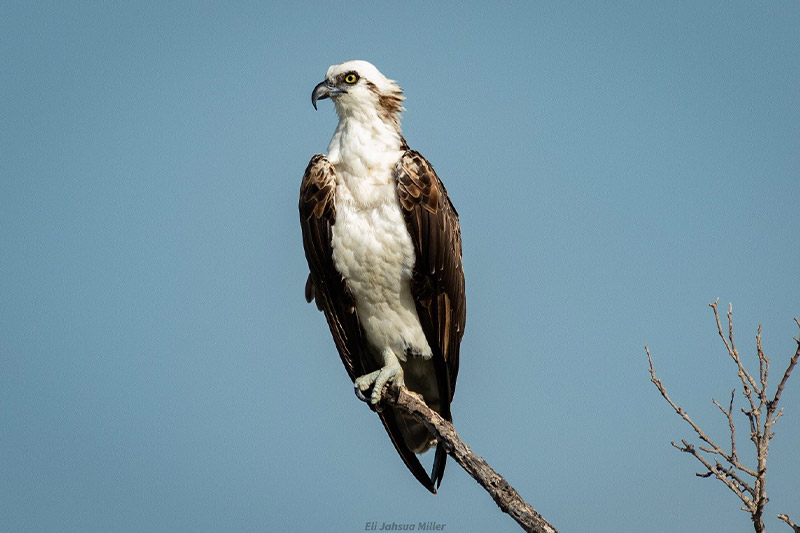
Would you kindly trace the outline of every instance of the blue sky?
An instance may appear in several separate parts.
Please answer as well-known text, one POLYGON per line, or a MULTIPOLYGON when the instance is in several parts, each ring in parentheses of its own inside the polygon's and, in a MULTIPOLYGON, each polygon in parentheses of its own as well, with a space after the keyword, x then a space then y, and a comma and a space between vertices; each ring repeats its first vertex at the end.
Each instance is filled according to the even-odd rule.
MULTIPOLYGON (((700 465, 668 444, 692 435, 650 384, 643 345, 650 345, 658 372, 674 398, 720 443, 727 442, 726 423, 710 399, 725 400, 738 380, 716 333, 709 301, 733 302, 739 347, 753 369, 756 325, 761 324, 774 387, 795 347, 800 300, 797 198, 800 187, 800 12, 797 2, 589 3, 260 3, 56 3, 7 1, 0 5, 0 402, 0 529, 14 531, 363 531, 367 522, 442 522, 448 531, 513 531, 516 525, 451 461, 439 495, 431 496, 407 472, 376 417, 355 398, 321 315, 302 298, 307 273, 296 212, 300 178, 310 156, 325 149, 337 121, 328 101, 315 113, 309 95, 330 64, 356 58, 369 60, 406 90, 405 137, 435 165, 461 215, 469 313, 453 414, 459 434, 546 517, 562 531, 751 531, 737 498, 718 482, 693 476, 700 465)), ((799 516, 797 444, 800 439, 800 375, 787 388, 769 459, 767 527, 779 531, 778 512, 799 516)), ((740 455, 750 457, 743 416, 738 417, 740 455)))

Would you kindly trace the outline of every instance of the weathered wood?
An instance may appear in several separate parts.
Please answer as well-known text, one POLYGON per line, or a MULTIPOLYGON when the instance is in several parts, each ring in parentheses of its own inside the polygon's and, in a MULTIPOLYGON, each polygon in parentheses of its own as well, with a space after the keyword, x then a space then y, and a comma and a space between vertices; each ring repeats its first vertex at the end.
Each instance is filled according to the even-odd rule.
POLYGON ((398 389, 388 390, 382 395, 382 403, 400 410, 421 422, 444 443, 448 454, 489 493, 501 510, 511 516, 525 531, 533 533, 556 533, 556 529, 545 520, 532 506, 525 502, 515 489, 481 457, 475 454, 457 434, 453 425, 427 406, 419 395, 402 387, 398 389))

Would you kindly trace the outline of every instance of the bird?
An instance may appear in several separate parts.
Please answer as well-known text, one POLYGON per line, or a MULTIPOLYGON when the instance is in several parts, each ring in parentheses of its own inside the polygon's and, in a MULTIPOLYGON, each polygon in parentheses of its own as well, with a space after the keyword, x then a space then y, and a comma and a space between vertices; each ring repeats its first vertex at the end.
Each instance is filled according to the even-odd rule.
POLYGON ((353 60, 329 66, 323 81, 314 86, 311 98, 315 111, 319 100, 331 99, 339 120, 326 154, 313 155, 302 177, 299 205, 303 244, 309 270, 304 298, 323 312, 341 359, 359 397, 376 411, 397 452, 416 479, 434 495, 442 482, 447 456, 445 446, 422 424, 391 407, 379 405, 385 385, 404 387, 421 395, 426 404, 448 421, 452 421, 451 407, 459 366, 459 353, 466 320, 465 280, 462 262, 462 241, 458 214, 431 163, 405 143, 400 122, 405 97, 400 86, 367 61, 353 60), (416 456, 436 447, 430 476, 416 456))

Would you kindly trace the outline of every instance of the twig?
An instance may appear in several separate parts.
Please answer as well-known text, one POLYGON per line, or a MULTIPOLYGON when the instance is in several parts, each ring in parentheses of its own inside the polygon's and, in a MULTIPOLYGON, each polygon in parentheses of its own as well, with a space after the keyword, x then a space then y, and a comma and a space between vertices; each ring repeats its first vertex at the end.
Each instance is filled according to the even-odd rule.
POLYGON ((722 328, 717 306, 719 298, 716 301, 709 304, 713 311, 715 316, 718 332, 724 343, 730 356, 737 366, 738 374, 744 386, 743 391, 750 404, 752 413, 756 411, 756 407, 752 398, 752 389, 759 389, 751 374, 746 370, 741 362, 738 351, 735 346, 733 333, 732 310, 732 306, 730 303, 727 315, 728 319, 728 339, 725 338, 722 328))
POLYGON ((716 400, 712 398, 712 401, 727 418, 731 435, 731 457, 733 461, 737 460, 736 444, 735 437, 735 426, 732 417, 733 407, 733 403, 735 395, 735 387, 731 393, 730 402, 727 410, 722 407, 716 400))
POLYGON ((785 514, 778 514, 777 517, 788 524, 793 529, 794 533, 800 533, 800 526, 799 526, 793 522, 791 520, 789 516, 785 514))
MULTIPOLYGON (((669 404, 677 414, 683 418, 693 429, 697 433, 698 437, 710 446, 709 453, 718 454, 738 469, 743 472, 752 476, 757 476, 755 471, 741 464, 733 454, 727 454, 709 437, 705 433, 691 418, 683 408, 675 404, 668 394, 663 384, 660 379, 656 377, 652 358, 648 347, 644 346, 647 354, 650 367, 651 380, 656 386, 662 396, 669 404)), ((735 437, 732 437, 732 441, 735 442, 735 437)), ((687 452, 689 450, 681 450, 687 452)), ((681 447, 675 446, 679 449, 681 447)))
POLYGON ((401 386, 390 393, 382 395, 382 402, 411 416, 422 423, 444 443, 448 454, 472 477, 488 492, 503 512, 509 514, 525 531, 535 533, 556 533, 556 529, 529 505, 505 479, 492 469, 483 458, 473 453, 456 432, 453 425, 427 406, 419 395, 401 386))
MULTIPOLYGON (((773 413, 777 405, 786 383, 790 376, 800 357, 800 336, 794 339, 798 345, 795 353, 791 359, 789 364, 779 384, 773 399, 768 407, 771 407, 773 413)), ((800 326, 800 322, 796 317, 795 320, 799 328, 800 326)))

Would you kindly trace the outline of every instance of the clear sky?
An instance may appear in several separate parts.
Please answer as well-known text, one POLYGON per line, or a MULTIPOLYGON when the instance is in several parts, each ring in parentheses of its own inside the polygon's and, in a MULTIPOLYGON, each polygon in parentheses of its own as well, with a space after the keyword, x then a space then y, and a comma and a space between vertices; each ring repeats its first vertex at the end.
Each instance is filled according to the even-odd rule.
MULTIPOLYGON (((337 119, 329 101, 314 112, 309 95, 330 64, 350 59, 369 60, 406 90, 405 137, 434 164, 461 215, 469 313, 453 413, 459 434, 554 525, 564 531, 752 531, 749 517, 722 483, 693 476, 700 465, 668 444, 692 435, 650 384, 643 345, 650 345, 658 371, 673 397, 722 444, 728 427, 710 399, 726 400, 738 380, 715 330, 709 301, 733 302, 739 347, 753 369, 756 326, 763 322, 764 346, 773 363, 773 387, 793 352, 800 306, 800 5, 795 1, 552 3, 250 2, 0 2, 0 531, 363 531, 367 522, 439 522, 450 532, 515 530, 515 523, 451 460, 439 495, 431 496, 408 474, 375 415, 356 399, 321 314, 302 297, 307 272, 296 211, 300 179, 310 156, 326 149, 337 119)), ((769 458, 767 528, 789 530, 774 515, 787 512, 800 521, 800 374, 787 389, 769 458)), ((744 416, 738 415, 740 455, 751 459, 744 416)))

